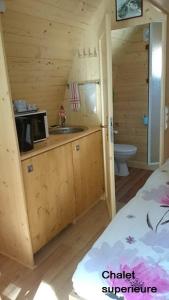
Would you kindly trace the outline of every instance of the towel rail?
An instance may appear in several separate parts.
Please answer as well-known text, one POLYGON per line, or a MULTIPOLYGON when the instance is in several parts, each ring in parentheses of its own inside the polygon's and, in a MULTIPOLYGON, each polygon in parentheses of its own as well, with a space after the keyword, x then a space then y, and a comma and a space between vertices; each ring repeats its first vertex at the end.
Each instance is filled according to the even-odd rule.
MULTIPOLYGON (((76 83, 79 85, 92 84, 100 84, 100 80, 91 80, 89 81, 83 81, 76 83)), ((67 87, 69 87, 69 83, 68 82, 67 87)))

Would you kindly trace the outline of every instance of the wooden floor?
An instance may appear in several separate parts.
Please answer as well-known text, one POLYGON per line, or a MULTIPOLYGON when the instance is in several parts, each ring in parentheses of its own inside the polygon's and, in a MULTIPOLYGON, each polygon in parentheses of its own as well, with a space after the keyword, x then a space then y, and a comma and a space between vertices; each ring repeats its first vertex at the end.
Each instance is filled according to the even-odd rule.
MULTIPOLYGON (((30 270, 0 254, 0 299, 5 300, 33 300, 31 299, 38 300, 46 299, 53 300, 68 300, 68 296, 72 288, 72 283, 71 279, 77 264, 89 249, 93 243, 103 231, 109 223, 109 218, 105 202, 101 201, 97 206, 92 209, 75 224, 70 226, 66 229, 36 256, 37 266, 36 270, 30 270), (18 291, 19 293, 18 297, 12 297, 10 294, 10 290, 18 291), (2 294, 9 295, 6 297, 2 294), (38 294, 42 293, 43 297, 38 294), (54 292, 54 298, 52 295, 54 292)), ((130 169, 130 175, 126 177, 116 177, 116 186, 117 208, 119 209, 127 203, 137 192, 151 174, 151 171, 135 169, 130 169)))
POLYGON ((115 180, 116 198, 117 210, 118 210, 124 206, 127 202, 135 196, 137 192, 144 184, 152 173, 152 171, 148 170, 139 169, 135 168, 129 168, 129 170, 130 174, 128 176, 124 177, 119 176, 115 176, 115 180))
POLYGON ((54 240, 36 257, 38 266, 34 271, 30 270, 0 254, 0 294, 3 300, 9 299, 11 300, 15 299, 20 300, 33 300, 31 299, 40 300, 44 299, 53 300, 67 300, 68 296, 72 289, 72 283, 71 279, 77 264, 89 249, 93 243, 103 231, 109 223, 109 219, 105 201, 100 201, 98 205, 92 209, 75 224, 70 226, 66 229, 54 240), (17 288, 22 288, 17 298, 4 297, 3 292, 8 285, 15 284, 17 288), (38 287, 43 296, 35 297, 38 287), (52 298, 52 292, 51 287, 57 297, 52 298), (45 298, 45 292, 47 293, 45 298))

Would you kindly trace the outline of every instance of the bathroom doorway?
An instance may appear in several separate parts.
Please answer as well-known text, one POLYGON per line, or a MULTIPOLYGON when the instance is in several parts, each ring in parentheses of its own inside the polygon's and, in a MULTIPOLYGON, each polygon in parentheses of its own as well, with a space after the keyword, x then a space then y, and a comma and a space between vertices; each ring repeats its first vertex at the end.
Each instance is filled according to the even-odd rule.
POLYGON ((149 29, 149 25, 142 25, 140 26, 131 27, 115 30, 112 31, 112 62, 113 68, 113 103, 115 139, 115 143, 120 144, 129 144, 137 147, 137 153, 133 158, 131 157, 130 161, 136 163, 137 161, 137 168, 147 164, 147 147, 148 127, 143 122, 144 115, 148 116, 148 43, 144 39, 143 32, 149 29))
POLYGON ((111 31, 112 45, 112 58, 113 88, 114 144, 127 144, 137 146, 137 153, 127 161, 129 168, 129 175, 125 177, 115 176, 116 205, 118 210, 126 204, 137 192, 144 184, 154 169, 158 167, 162 161, 163 156, 164 120, 164 88, 165 84, 164 77, 165 51, 163 42, 164 38, 164 26, 163 22, 152 22, 154 23, 139 25, 111 31))
POLYGON ((163 51, 162 46, 162 22, 153 22, 153 23, 113 30, 111 34, 112 40, 112 59, 113 81, 113 98, 114 128, 114 139, 116 144, 129 144, 137 147, 137 153, 129 159, 128 166, 144 169, 154 169, 158 167, 161 159, 160 157, 162 133, 164 105, 162 97, 163 84, 162 65, 163 67, 162 55, 163 51))

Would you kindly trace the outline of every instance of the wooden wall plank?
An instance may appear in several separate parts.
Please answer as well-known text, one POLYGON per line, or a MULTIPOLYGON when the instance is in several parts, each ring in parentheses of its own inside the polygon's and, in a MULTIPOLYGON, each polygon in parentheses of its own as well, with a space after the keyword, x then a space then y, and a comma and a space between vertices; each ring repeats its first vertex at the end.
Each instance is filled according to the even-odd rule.
POLYGON ((54 38, 55 39, 58 35, 63 37, 64 35, 64 38, 68 38, 72 36, 77 36, 77 37, 86 29, 82 29, 76 26, 71 25, 63 23, 56 22, 51 20, 47 20, 42 18, 31 15, 28 15, 22 12, 19 12, 11 10, 10 3, 7 10, 5 13, 6 16, 3 23, 4 23, 7 32, 9 33, 18 34, 22 36, 33 37, 37 37, 35 38, 41 39, 45 38, 49 36, 54 38), (22 27, 20 27, 21 22, 22 23, 22 27))
MULTIPOLYGON (((32 0, 27 1, 25 0, 15 0, 15 2, 7 0, 7 7, 10 7, 14 12, 19 12, 39 18, 65 24, 76 26, 85 29, 91 24, 93 15, 99 4, 102 0, 95 1, 95 8, 91 10, 89 6, 87 8, 83 0, 78 1, 76 0, 65 0, 63 5, 56 5, 54 1, 44 1, 40 0, 36 1, 32 0)), ((92 3, 92 0, 87 2, 92 3)))
POLYGON ((20 99, 24 99, 31 103, 35 103, 41 109, 45 109, 48 113, 49 125, 58 122, 58 111, 60 106, 63 102, 65 97, 66 87, 74 56, 74 50, 81 46, 81 41, 86 35, 92 22, 93 16, 96 11, 98 6, 101 1, 91 0, 84 1, 70 0, 59 1, 51 0, 50 1, 40 0, 36 1, 16 0, 14 5, 13 1, 7 0, 7 10, 3 16, 3 23, 5 42, 5 47, 7 58, 12 95, 12 100, 20 99))
POLYGON ((149 0, 149 2, 156 6, 163 11, 167 11, 165 12, 169 13, 169 2, 166 0, 149 0))
POLYGON ((2 32, 1 19, 0 22, 0 64, 1 76, 0 99, 0 162, 1 166, 0 179, 0 231, 0 252, 9 256, 25 264, 26 265, 33 266, 33 259, 32 248, 29 230, 23 185, 21 170, 20 156, 16 136, 16 132, 14 124, 13 110, 12 106, 6 66, 2 32))

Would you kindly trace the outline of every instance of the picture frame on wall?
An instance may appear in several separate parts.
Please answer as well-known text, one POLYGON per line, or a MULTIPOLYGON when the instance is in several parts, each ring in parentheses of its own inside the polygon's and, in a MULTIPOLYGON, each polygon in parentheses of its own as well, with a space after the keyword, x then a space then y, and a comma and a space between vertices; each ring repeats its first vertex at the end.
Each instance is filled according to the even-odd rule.
POLYGON ((140 17, 143 15, 143 0, 115 0, 116 6, 116 21, 120 21, 133 18, 140 17))

